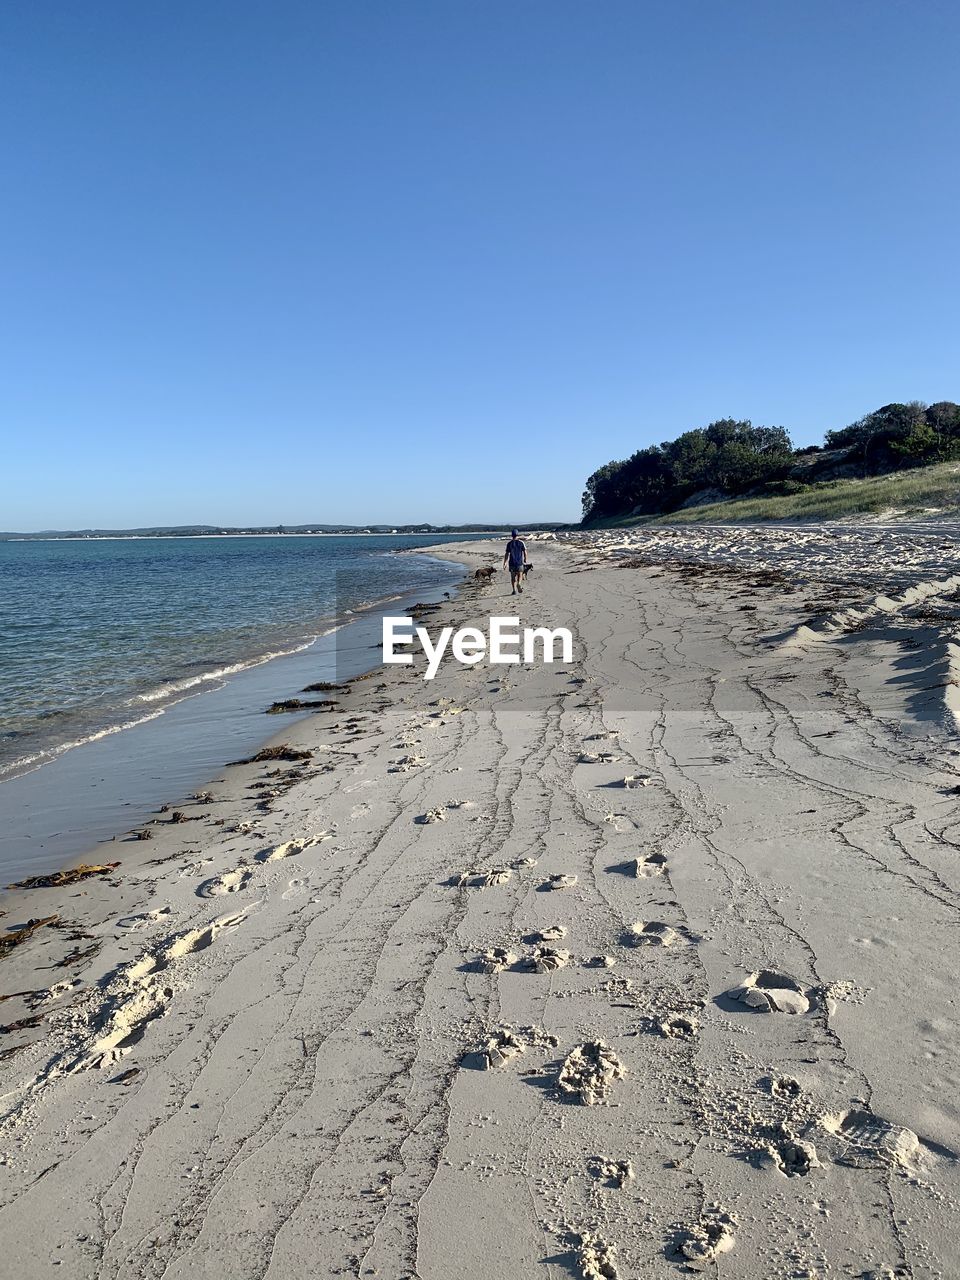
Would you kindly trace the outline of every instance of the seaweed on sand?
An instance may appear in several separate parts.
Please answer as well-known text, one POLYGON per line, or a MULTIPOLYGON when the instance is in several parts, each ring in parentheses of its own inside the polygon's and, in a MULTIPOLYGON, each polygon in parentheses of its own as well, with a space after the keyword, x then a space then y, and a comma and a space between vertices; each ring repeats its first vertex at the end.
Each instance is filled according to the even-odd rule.
POLYGON ((45 875, 34 876, 7 886, 8 889, 51 888, 69 885, 90 877, 108 875, 121 865, 117 860, 106 864, 81 864, 77 867, 45 875))
POLYGON ((275 714, 305 711, 315 711, 332 712, 337 710, 337 705, 334 701, 318 700, 304 700, 296 698, 273 702, 267 709, 267 714, 275 714))
POLYGON ((58 922, 59 916, 55 914, 47 917, 34 919, 19 928, 8 930, 0 936, 0 958, 6 958, 14 948, 24 943, 41 928, 54 925, 58 922))
POLYGON ((311 759, 313 754, 311 750, 299 750, 292 747, 288 744, 281 744, 277 746, 264 748, 251 757, 230 763, 237 765, 266 762, 275 760, 286 761, 294 761, 311 759))

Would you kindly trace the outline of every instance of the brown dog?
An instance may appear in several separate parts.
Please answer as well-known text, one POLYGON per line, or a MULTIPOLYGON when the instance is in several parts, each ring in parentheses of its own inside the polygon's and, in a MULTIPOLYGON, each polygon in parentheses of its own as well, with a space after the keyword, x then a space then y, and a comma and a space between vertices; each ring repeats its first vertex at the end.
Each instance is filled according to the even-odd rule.
POLYGON ((477 568, 474 575, 475 581, 482 582, 488 582, 494 577, 496 570, 490 567, 477 568))

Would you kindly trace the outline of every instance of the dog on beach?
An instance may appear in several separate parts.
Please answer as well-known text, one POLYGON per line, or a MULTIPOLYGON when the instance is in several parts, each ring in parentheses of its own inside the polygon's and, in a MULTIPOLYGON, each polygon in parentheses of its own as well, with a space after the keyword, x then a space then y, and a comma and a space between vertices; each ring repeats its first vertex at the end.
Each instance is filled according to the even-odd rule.
MULTIPOLYGON (((483 567, 477 569, 474 574, 475 581, 483 583, 489 583, 494 577, 497 572, 495 568, 489 567, 483 567)), ((521 570, 524 580, 532 569, 534 565, 527 563, 522 566, 521 570)))

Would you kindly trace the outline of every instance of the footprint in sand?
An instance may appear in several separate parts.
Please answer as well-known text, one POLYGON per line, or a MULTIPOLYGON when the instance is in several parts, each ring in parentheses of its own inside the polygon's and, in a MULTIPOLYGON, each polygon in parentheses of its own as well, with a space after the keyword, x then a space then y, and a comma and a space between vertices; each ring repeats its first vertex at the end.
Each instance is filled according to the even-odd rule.
POLYGON ((578 1250, 578 1258, 580 1273, 584 1280, 618 1280, 621 1274, 618 1266, 616 1245, 604 1241, 593 1233, 584 1233, 580 1238, 578 1250))
POLYGON ((481 953, 476 962, 476 968, 480 971, 491 974, 499 973, 513 966, 518 960, 517 955, 506 948, 494 947, 481 953))
POLYGON ((808 1176, 812 1169, 820 1167, 816 1149, 813 1143, 785 1133, 783 1139, 766 1145, 761 1153, 763 1160, 784 1176, 790 1178, 808 1176))
POLYGON ((79 1056, 60 1068, 67 1073, 113 1065, 142 1039, 150 1023, 165 1014, 175 991, 160 977, 173 963, 185 956, 204 950, 212 944, 220 933, 238 927, 251 907, 244 911, 219 917, 205 926, 176 935, 154 951, 143 952, 137 960, 117 970, 106 989, 109 994, 96 1016, 87 1024, 97 1036, 79 1056))
POLYGON ((150 1023, 165 1014, 174 991, 169 987, 147 987, 135 988, 107 1008, 100 1028, 102 1033, 94 1040, 89 1049, 66 1067, 66 1071, 71 1074, 82 1070, 112 1066, 142 1039, 150 1023))
POLYGON ((257 861, 261 863, 269 863, 298 855, 308 848, 322 842, 333 838, 333 831, 324 831, 312 836, 291 839, 257 855, 257 861))
POLYGON ((543 1050, 555 1048, 558 1042, 556 1038, 535 1027, 529 1026, 505 1026, 495 1030, 486 1040, 476 1053, 467 1055, 469 1059, 479 1060, 480 1069, 489 1070, 498 1068, 521 1055, 529 1049, 543 1050))
POLYGON ((249 868, 242 866, 231 871, 203 882, 197 889, 197 896, 204 898, 210 898, 243 891, 252 877, 252 872, 249 868))
POLYGON ((378 780, 374 778, 364 778, 350 784, 342 787, 343 794, 352 794, 358 791, 367 789, 378 786, 378 780))
POLYGON ((667 865, 667 858, 661 853, 655 852, 636 859, 633 864, 633 875, 638 878, 646 878, 661 875, 665 872, 667 865))
POLYGON ((648 945, 667 947, 671 946, 680 940, 681 935, 672 927, 660 922, 648 922, 640 921, 628 927, 624 934, 623 940, 625 944, 633 947, 648 945))
POLYGON ((452 877, 449 883, 456 887, 466 887, 483 889, 500 886, 506 884, 512 879, 513 873, 512 868, 500 866, 491 868, 485 871, 477 870, 460 873, 452 877))
POLYGON ((480 887, 483 888, 500 886, 508 883, 512 878, 513 873, 511 868, 507 867, 496 867, 489 870, 480 877, 480 887))
POLYGON ((675 1014, 661 1020, 657 1025, 659 1032, 664 1038, 673 1039, 692 1039, 697 1035, 700 1029, 700 1023, 695 1017, 679 1014, 675 1014))
POLYGON ((545 974, 554 972, 568 965, 570 960, 570 953, 566 950, 549 946, 537 946, 526 960, 524 966, 530 971, 537 974, 545 974))
POLYGON ((398 758, 388 771, 394 773, 406 773, 416 769, 426 768, 430 766, 431 762, 423 756, 419 754, 408 754, 398 758))
POLYGON ((920 1154, 920 1141, 916 1133, 906 1127, 895 1125, 865 1109, 851 1109, 822 1116, 818 1124, 829 1134, 837 1138, 840 1148, 838 1157, 839 1162, 859 1167, 914 1167, 920 1154))
POLYGON ((242 821, 237 823, 230 829, 233 833, 244 836, 249 835, 257 836, 261 834, 256 831, 254 823, 247 821, 242 821))
POLYGON ((210 866, 214 860, 211 856, 186 865, 179 871, 179 877, 182 878, 190 877, 202 874, 204 868, 210 866))
POLYGON ((636 1175, 634 1167, 630 1158, 620 1160, 598 1160, 594 1165, 595 1176, 605 1180, 609 1186, 622 1189, 628 1181, 634 1180, 636 1175))
POLYGON ((777 1012, 795 1015, 807 1013, 810 1008, 809 992, 796 979, 773 970, 762 970, 749 975, 740 986, 729 991, 727 997, 738 1001, 759 1012, 777 1012))
POLYGON ((566 936, 568 931, 565 925, 557 923, 553 925, 532 933, 524 938, 524 941, 533 945, 552 942, 561 940, 566 936))
POLYGON ((643 857, 633 858, 610 866, 606 870, 612 874, 618 874, 633 878, 648 878, 663 874, 666 868, 666 857, 658 852, 643 857))
POLYGON ((306 877, 294 877, 288 882, 288 886, 281 896, 284 901, 292 900, 305 894, 310 890, 310 880, 306 877))
POLYGON ((800 1097, 802 1093, 802 1088, 799 1082, 794 1077, 786 1076, 768 1077, 767 1086, 772 1096, 786 1102, 794 1100, 800 1097))
POLYGON ((738 1224, 735 1218, 715 1206, 705 1211, 699 1223, 681 1232, 677 1252, 689 1271, 713 1271, 713 1265, 717 1257, 730 1251, 735 1245, 734 1230, 738 1224))
POLYGON ((445 821, 446 819, 446 813, 444 809, 438 806, 427 811, 423 814, 417 816, 414 820, 418 825, 427 825, 445 821))
POLYGON ((141 931, 148 928, 153 924, 172 914, 172 908, 164 907, 147 912, 124 917, 118 920, 115 927, 130 931, 141 931))
POLYGON ((161 967, 178 958, 204 950, 212 944, 221 932, 232 930, 238 927, 257 903, 252 903, 243 910, 232 914, 226 914, 217 918, 209 924, 193 930, 187 931, 177 937, 160 953, 161 967))
POLYGON ((569 889, 576 887, 578 880, 577 874, 558 874, 552 876, 540 886, 542 890, 549 891, 557 891, 569 889))
POLYGON ((613 1049, 602 1040, 581 1043, 569 1053, 562 1064, 557 1081, 560 1092, 584 1105, 594 1105, 607 1099, 615 1082, 623 1079, 626 1074, 626 1068, 613 1049))

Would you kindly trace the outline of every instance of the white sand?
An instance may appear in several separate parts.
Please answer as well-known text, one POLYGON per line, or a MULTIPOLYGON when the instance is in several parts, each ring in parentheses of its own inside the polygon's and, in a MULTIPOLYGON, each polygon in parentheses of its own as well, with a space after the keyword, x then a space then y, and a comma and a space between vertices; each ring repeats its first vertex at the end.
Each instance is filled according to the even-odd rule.
MULTIPOLYGON (((398 667, 355 683, 337 713, 297 724, 283 739, 314 752, 307 764, 233 766, 182 824, 159 821, 149 842, 117 841, 98 852, 123 864, 108 880, 7 894, 5 926, 58 911, 70 929, 43 928, 0 962, 3 1002, 4 1023, 39 1014, 40 1025, 0 1035, 3 1099, 0 1229, 4 1275, 85 1280, 288 1280, 332 1276, 472 1280, 706 1274, 757 1279, 870 1275, 949 1279, 960 1275, 957 934, 960 905, 960 753, 951 708, 951 587, 904 598, 915 585, 952 577, 946 550, 922 549, 891 573, 876 526, 858 531, 622 531, 530 545, 535 571, 522 600, 504 594, 504 575, 446 607, 445 623, 515 610, 528 625, 571 626, 579 649, 574 665, 530 669, 445 666, 432 684, 398 667)), ((497 563, 500 546, 456 547, 472 564, 497 563)))

